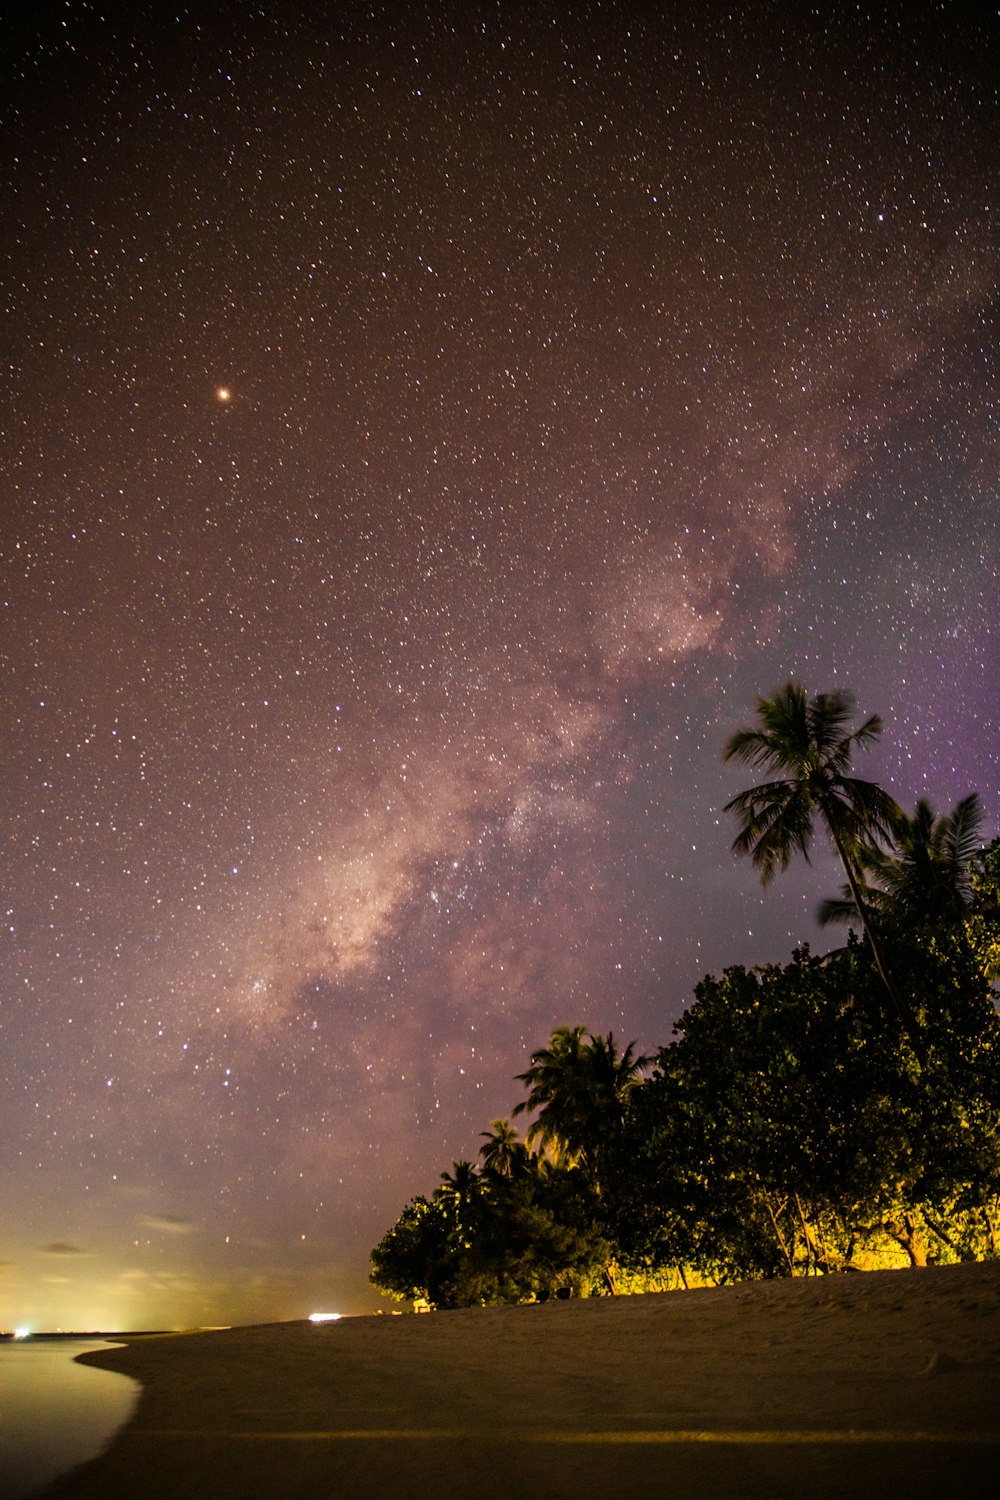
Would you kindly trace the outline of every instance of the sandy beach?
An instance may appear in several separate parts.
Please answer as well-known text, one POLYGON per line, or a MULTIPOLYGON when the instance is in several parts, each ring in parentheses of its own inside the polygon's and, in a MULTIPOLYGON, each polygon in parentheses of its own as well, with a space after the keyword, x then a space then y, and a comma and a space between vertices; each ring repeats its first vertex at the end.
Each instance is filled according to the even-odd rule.
POLYGON ((322 1325, 293 1323, 146 1339, 86 1356, 88 1361, 135 1376, 144 1388, 135 1416, 102 1457, 57 1481, 44 1494, 66 1500, 94 1497, 309 1497, 517 1500, 623 1500, 627 1497, 885 1497, 988 1497, 1000 1493, 1000 1264, 989 1264, 752 1284, 659 1295, 405 1316, 377 1315, 322 1325))

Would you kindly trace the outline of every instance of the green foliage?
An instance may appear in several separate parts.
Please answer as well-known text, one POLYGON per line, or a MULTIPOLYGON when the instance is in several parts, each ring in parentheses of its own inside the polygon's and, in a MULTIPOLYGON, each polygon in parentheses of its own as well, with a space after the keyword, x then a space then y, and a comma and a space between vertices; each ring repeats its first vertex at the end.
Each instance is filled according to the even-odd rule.
POLYGON ((635 1043, 631 1043, 620 1054, 613 1035, 586 1035, 584 1027, 559 1027, 552 1033, 548 1045, 532 1054, 529 1070, 517 1077, 529 1090, 527 1099, 515 1107, 514 1114, 537 1109, 538 1115, 528 1132, 528 1142, 549 1152, 554 1161, 566 1166, 579 1165, 594 1186, 600 1185, 604 1160, 612 1150, 625 1120, 628 1096, 650 1060, 635 1053, 635 1043))
POLYGON ((451 1227, 448 1222, 444 1205, 439 1199, 432 1202, 417 1196, 404 1210, 400 1217, 371 1253, 372 1270, 369 1280, 382 1291, 395 1299, 438 1301, 447 1277, 451 1251, 450 1241, 451 1227))
POLYGON ((628 1288, 714 1282, 996 1255, 1000 1211, 1000 1019, 975 954, 961 929, 893 936, 892 961, 917 1002, 928 1057, 919 1067, 888 1002, 868 946, 852 937, 845 948, 822 958, 800 949, 788 965, 727 969, 720 978, 707 976, 644 1080, 629 1049, 620 1058, 606 1038, 587 1038, 582 1029, 557 1032, 522 1077, 536 1089, 542 1077, 549 1109, 566 1111, 546 1134, 549 1149, 555 1139, 573 1144, 562 1164, 528 1152, 507 1120, 484 1132, 483 1168, 457 1161, 431 1200, 415 1198, 372 1254, 372 1282, 393 1297, 424 1298, 442 1308, 628 1288), (582 1090, 582 1080, 598 1075, 623 1083, 608 1092, 582 1090), (600 1074, 612 1056, 625 1067, 600 1074))
POLYGON ((970 865, 971 898, 966 917, 966 924, 970 942, 984 974, 990 979, 1000 978, 1000 837, 972 858, 970 865))
POLYGON ((469 1163, 457 1163, 431 1201, 415 1198, 372 1253, 371 1282, 390 1297, 426 1300, 442 1308, 550 1298, 560 1291, 589 1294, 599 1288, 613 1251, 605 1236, 598 1201, 581 1173, 533 1161, 531 1168, 509 1177, 493 1172, 458 1171, 469 1163))
POLYGON ((947 930, 962 925, 972 900, 971 862, 976 854, 981 816, 979 797, 974 793, 960 801, 952 813, 936 815, 929 802, 920 799, 912 816, 900 811, 892 820, 885 848, 865 841, 856 850, 857 867, 863 877, 861 910, 849 886, 843 889, 842 899, 824 902, 819 911, 820 922, 846 921, 876 914, 882 927, 907 930, 947 930))
POLYGON ((817 815, 830 831, 849 880, 841 902, 827 904, 832 918, 860 917, 867 935, 822 958, 800 948, 789 963, 706 976, 649 1075, 650 1059, 580 1026, 557 1028, 518 1078, 528 1094, 512 1113, 535 1112, 524 1141, 506 1118, 482 1132, 481 1166, 456 1161, 431 1199, 414 1198, 372 1253, 371 1282, 389 1295, 450 1307, 673 1285, 988 1257, 1000 1255, 1000 1019, 988 979, 1000 973, 1000 840, 975 852, 981 810, 974 795, 940 817, 924 802, 908 817, 879 788, 848 775, 852 754, 881 731, 877 717, 850 731, 854 700, 846 692, 808 696, 793 683, 758 704, 758 726, 733 735, 725 754, 778 777, 735 797, 728 807, 742 819, 736 850, 752 855, 765 883, 798 852, 807 854, 817 815))
POLYGON ((517 1130, 505 1119, 496 1119, 491 1124, 490 1130, 480 1133, 486 1142, 480 1149, 484 1172, 509 1179, 521 1175, 528 1169, 529 1161, 527 1147, 519 1138, 517 1130))

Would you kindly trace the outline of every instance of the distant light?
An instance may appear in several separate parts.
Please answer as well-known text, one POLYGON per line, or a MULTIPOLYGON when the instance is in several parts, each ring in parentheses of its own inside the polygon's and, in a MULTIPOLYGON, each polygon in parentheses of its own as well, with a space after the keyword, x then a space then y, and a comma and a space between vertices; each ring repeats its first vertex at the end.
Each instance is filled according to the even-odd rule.
POLYGON ((13 1335, 14 1339, 19 1340, 29 1338, 31 1330, 27 1327, 20 1327, 14 1329, 13 1335))
POLYGON ((216 389, 216 396, 218 400, 223 403, 228 403, 231 399, 231 392, 229 388, 223 386, 216 389))
POLYGON ((310 1323, 322 1323, 340 1320, 341 1315, 337 1313, 314 1313, 309 1316, 310 1323))

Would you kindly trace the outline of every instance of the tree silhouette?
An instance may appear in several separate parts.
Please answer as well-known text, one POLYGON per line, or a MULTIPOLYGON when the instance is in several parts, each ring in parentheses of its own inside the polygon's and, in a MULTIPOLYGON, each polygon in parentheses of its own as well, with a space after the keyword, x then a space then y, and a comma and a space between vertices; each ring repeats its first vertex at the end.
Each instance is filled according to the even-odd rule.
POLYGON ((599 1183, 602 1163, 623 1123, 626 1098, 651 1059, 638 1055, 632 1042, 620 1054, 612 1032, 604 1036, 587 1035, 584 1027, 554 1029, 547 1046, 532 1053, 530 1068, 516 1078, 528 1086, 528 1098, 515 1107, 514 1114, 536 1109, 540 1112, 528 1132, 528 1143, 538 1142, 562 1166, 580 1165, 594 1185, 599 1183))
POLYGON ((973 857, 970 870, 971 902, 967 917, 967 928, 973 948, 984 974, 991 979, 1000 978, 1000 837, 973 857))
POLYGON ((525 1145, 520 1139, 517 1129, 508 1120, 500 1118, 492 1121, 490 1129, 480 1133, 486 1143, 479 1149, 484 1171, 509 1180, 527 1166, 527 1153, 525 1145))
POLYGON ((907 816, 879 786, 851 775, 852 756, 881 733, 877 715, 853 729, 854 697, 845 691, 809 696, 792 681, 757 705, 757 724, 730 737, 724 756, 773 775, 726 804, 742 824, 733 848, 751 857, 765 886, 800 853, 807 859, 818 825, 824 825, 848 877, 842 899, 822 908, 824 920, 859 920, 866 934, 819 958, 800 948, 790 964, 706 976, 646 1079, 650 1059, 582 1026, 556 1028, 519 1077, 528 1094, 512 1113, 535 1112, 525 1142, 506 1118, 481 1133, 480 1162, 455 1161, 431 1199, 414 1198, 372 1252, 371 1283, 394 1297, 422 1297, 442 1308, 661 1286, 666 1279, 768 1277, 897 1263, 904 1253, 912 1264, 1000 1256, 1000 1018, 987 976, 1000 970, 1000 839, 977 849, 981 805, 974 794, 941 816, 924 800, 907 816), (885 1024, 882 984, 895 1004, 903 1030, 885 1024))
POLYGON ((848 730, 855 708, 854 694, 840 690, 808 697, 801 685, 790 681, 770 698, 757 698, 758 727, 738 730, 725 745, 724 760, 739 760, 753 769, 782 773, 777 778, 750 788, 730 800, 724 810, 738 816, 742 825, 732 847, 739 855, 750 855, 765 887, 799 852, 808 860, 817 817, 825 824, 846 874, 852 900, 861 919, 878 971, 917 1056, 923 1059, 923 1046, 913 1015, 890 975, 871 909, 865 904, 861 848, 888 838, 902 811, 882 787, 849 774, 854 750, 873 743, 881 732, 881 718, 873 715, 854 731, 848 730))
MULTIPOLYGON (((539 1136, 564 1145, 568 1166, 528 1153, 508 1120, 494 1120, 480 1152, 484 1165, 456 1161, 432 1197, 414 1199, 372 1252, 371 1283, 394 1297, 422 1297, 442 1308, 662 1287, 672 1279, 766 1277, 892 1264, 994 1258, 1000 1253, 1000 1015, 964 922, 953 929, 913 931, 893 949, 922 1002, 929 1063, 916 1070, 905 1038, 866 997, 881 987, 869 944, 852 934, 844 947, 818 958, 800 949, 789 965, 729 969, 700 983, 649 1078, 639 1078, 646 1060, 583 1028, 558 1028, 524 1074, 539 1136)), ((972 888, 990 932, 1000 905, 1000 839, 973 861, 972 888)))
MULTIPOLYGON (((858 861, 867 879, 862 898, 869 911, 898 926, 937 929, 956 927, 966 918, 973 896, 970 864, 979 847, 979 833, 982 816, 978 795, 974 793, 959 802, 952 813, 936 815, 929 802, 921 798, 912 817, 902 812, 893 821, 889 849, 866 843, 858 850, 858 861)), ((821 923, 850 921, 860 915, 851 888, 845 888, 840 899, 824 901, 819 913, 821 923)))
POLYGON ((580 1139, 580 1105, 581 1083, 585 1065, 582 1060, 586 1030, 583 1026, 556 1028, 551 1035, 548 1044, 532 1053, 529 1068, 516 1079, 528 1087, 528 1098, 514 1107, 514 1116, 529 1110, 540 1109, 539 1117, 528 1127, 527 1144, 546 1150, 562 1165, 573 1165, 577 1160, 582 1143, 580 1139))
POLYGON ((453 1161, 451 1173, 446 1171, 441 1173, 442 1186, 437 1190, 439 1196, 443 1201, 451 1203, 455 1206, 456 1212, 460 1215, 475 1195, 478 1185, 478 1180, 475 1165, 467 1160, 453 1161))

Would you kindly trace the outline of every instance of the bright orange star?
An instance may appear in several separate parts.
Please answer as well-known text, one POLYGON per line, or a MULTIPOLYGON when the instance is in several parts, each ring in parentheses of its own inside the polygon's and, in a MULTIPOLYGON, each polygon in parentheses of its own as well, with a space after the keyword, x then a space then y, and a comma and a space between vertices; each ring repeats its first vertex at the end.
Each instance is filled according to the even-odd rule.
POLYGON ((231 399, 231 392, 229 388, 222 386, 216 389, 217 400, 222 403, 228 403, 231 399))

